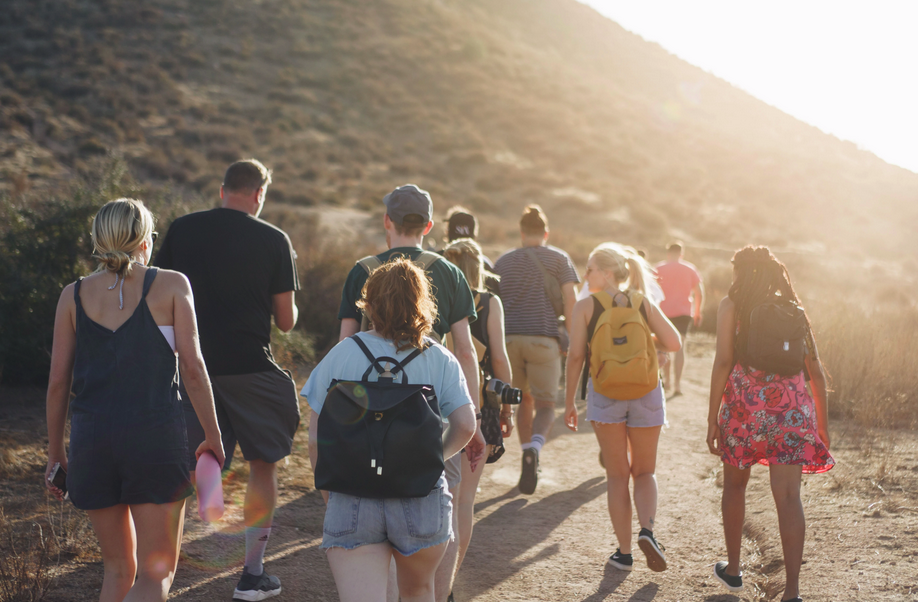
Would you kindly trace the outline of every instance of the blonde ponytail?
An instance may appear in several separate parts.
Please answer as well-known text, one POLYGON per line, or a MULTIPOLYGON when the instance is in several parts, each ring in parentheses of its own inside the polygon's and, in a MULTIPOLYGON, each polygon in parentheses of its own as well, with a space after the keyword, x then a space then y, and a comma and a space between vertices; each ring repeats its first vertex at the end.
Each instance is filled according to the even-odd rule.
POLYGON ((132 255, 152 232, 154 225, 154 217, 140 200, 123 198, 108 202, 101 208, 93 219, 91 231, 95 258, 100 262, 97 271, 107 271, 123 277, 131 273, 133 260, 132 255))

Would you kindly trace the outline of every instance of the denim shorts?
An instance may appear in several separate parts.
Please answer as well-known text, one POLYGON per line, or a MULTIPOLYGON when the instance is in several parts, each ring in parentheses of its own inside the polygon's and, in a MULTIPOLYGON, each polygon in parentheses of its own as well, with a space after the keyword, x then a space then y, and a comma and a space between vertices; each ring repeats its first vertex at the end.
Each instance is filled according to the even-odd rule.
POLYGON ((330 491, 323 529, 323 539, 320 547, 324 549, 338 547, 351 550, 364 545, 388 542, 396 551, 405 556, 409 556, 425 548, 438 545, 450 540, 452 536, 452 500, 444 473, 428 496, 419 498, 397 498, 383 499, 363 498, 330 491))
POLYGON ((587 420, 607 424, 626 423, 628 427, 640 428, 661 426, 666 423, 665 399, 661 383, 652 391, 643 397, 633 400, 613 400, 595 391, 590 378, 587 394, 587 420))

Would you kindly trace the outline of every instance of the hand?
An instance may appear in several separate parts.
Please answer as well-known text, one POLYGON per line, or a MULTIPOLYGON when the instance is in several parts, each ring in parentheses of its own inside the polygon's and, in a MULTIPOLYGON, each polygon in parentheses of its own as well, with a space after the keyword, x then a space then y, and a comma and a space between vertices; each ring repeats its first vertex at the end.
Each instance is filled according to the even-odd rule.
POLYGON ((212 452, 219 464, 222 470, 225 464, 225 454, 221 438, 219 435, 215 438, 206 438, 198 447, 195 453, 196 460, 199 459, 202 454, 208 451, 212 452))
POLYGON ((63 501, 65 493, 57 487, 51 484, 49 479, 53 468, 55 464, 60 463, 61 467, 66 471, 68 464, 66 455, 58 456, 50 456, 46 468, 44 482, 46 487, 58 501, 63 501))
POLYGON ((709 422, 706 441, 708 446, 709 452, 715 455, 720 456, 722 453, 720 449, 720 445, 722 442, 722 437, 721 430, 718 424, 710 424, 709 422))
POLYGON ((657 351, 658 362, 658 366, 661 368, 667 364, 669 360, 669 354, 665 352, 661 351, 657 351))
POLYGON ((509 437, 512 432, 514 428, 514 424, 512 411, 508 413, 500 413, 500 424, 502 435, 505 437, 509 437))
POLYGON ((484 456, 485 452, 487 446, 479 425, 474 435, 465 447, 465 452, 469 460, 471 472, 475 472, 478 465, 484 456))
POLYGON ((703 316, 700 314, 698 314, 693 317, 694 328, 696 329, 700 328, 701 325, 703 321, 703 316))
POLYGON ((817 431, 820 439, 824 444, 827 450, 830 448, 830 436, 827 428, 818 427, 817 431))
POLYGON ((566 404, 565 417, 565 423, 567 427, 571 430, 576 432, 578 429, 578 412, 575 404, 573 403, 566 404))

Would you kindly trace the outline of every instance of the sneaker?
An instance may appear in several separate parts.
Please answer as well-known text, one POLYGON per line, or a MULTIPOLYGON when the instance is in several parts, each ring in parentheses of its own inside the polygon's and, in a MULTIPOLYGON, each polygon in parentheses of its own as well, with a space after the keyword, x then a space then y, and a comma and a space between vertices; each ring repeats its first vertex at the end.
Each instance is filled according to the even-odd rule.
POLYGON ((451 591, 447 599, 447 602, 455 602, 454 599, 453 592, 451 591))
POLYGON ((608 564, 620 570, 629 571, 633 570, 633 558, 632 554, 623 554, 620 552, 620 548, 617 548, 615 553, 608 558, 608 564))
POLYGON ((667 564, 665 556, 663 552, 665 548, 655 540, 653 532, 646 528, 642 528, 639 535, 638 544, 646 558, 648 567, 653 571, 660 572, 667 570, 667 564))
POLYGON ((523 451, 522 462, 522 470, 519 485, 520 492, 527 495, 533 494, 537 486, 539 467, 538 453, 536 449, 530 448, 523 451))
POLYGON ((250 574, 245 567, 243 573, 234 591, 233 600, 256 601, 264 600, 277 595, 281 593, 281 587, 280 580, 275 576, 270 576, 265 572, 257 576, 250 574))
POLYGON ((729 563, 722 561, 718 561, 714 567, 714 572, 715 576, 729 591, 738 592, 743 589, 742 575, 736 576, 730 575, 726 573, 726 569, 729 563))

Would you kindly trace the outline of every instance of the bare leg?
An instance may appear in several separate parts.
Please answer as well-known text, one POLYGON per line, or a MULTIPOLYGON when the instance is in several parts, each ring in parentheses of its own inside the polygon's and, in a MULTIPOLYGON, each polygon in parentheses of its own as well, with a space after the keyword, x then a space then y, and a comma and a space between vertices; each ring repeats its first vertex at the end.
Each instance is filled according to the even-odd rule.
POLYGON ((341 602, 386 602, 386 584, 389 566, 393 551, 388 543, 364 545, 351 550, 340 548, 331 548, 326 552, 341 602))
POLYGON ((752 468, 739 469, 728 464, 723 464, 724 476, 722 503, 723 522, 728 561, 726 571, 728 575, 736 576, 740 575, 740 560, 745 510, 745 493, 752 468))
POLYGON ((539 434, 546 438, 548 437, 554 422, 554 400, 536 400, 534 405, 536 410, 535 415, 530 430, 530 437, 525 441, 528 442, 534 434, 539 434))
POLYGON ((131 506, 131 511, 137 534, 138 575, 136 581, 124 600, 126 602, 164 602, 172 585, 178 560, 184 519, 185 500, 168 504, 140 504, 131 506))
MULTIPOLYGON (((462 477, 458 500, 454 507, 454 512, 458 517, 458 527, 457 536, 459 541, 458 558, 456 572, 460 569, 472 536, 474 519, 474 505, 478 487, 485 465, 484 461, 479 464, 476 471, 472 473, 470 464, 466 455, 462 453, 462 477)), ((489 457, 492 445, 487 445, 485 454, 485 458, 489 457)))
POLYGON ((434 574, 443 563, 444 554, 447 548, 447 542, 439 545, 425 548, 409 556, 404 556, 393 550, 393 555, 396 561, 398 577, 398 584, 402 602, 434 602, 434 574))
POLYGON ((99 602, 121 602, 133 585, 136 575, 137 563, 135 554, 136 538, 129 508, 127 505, 121 504, 109 508, 87 511, 100 545, 104 568, 104 575, 99 602))
MULTIPOLYGON (((450 514, 451 518, 453 535, 450 541, 443 545, 445 552, 440 553, 439 565, 435 571, 435 598, 437 602, 445 602, 451 592, 457 568, 457 563, 459 551, 459 516, 456 510, 457 501, 465 484, 463 481, 457 486, 450 489, 453 503, 453 508, 450 514)), ((399 579, 399 590, 402 595, 403 602, 406 600, 405 593, 401 591, 401 579, 399 579)), ((396 555, 396 564, 399 559, 396 555)))
POLYGON ((609 515, 622 554, 631 554, 632 534, 631 530, 632 510, 629 488, 630 470, 628 459, 627 429, 625 423, 607 424, 594 422, 593 427, 603 455, 607 476, 607 492, 609 515))
POLYGON ((276 464, 264 462, 259 460, 253 460, 249 462, 250 470, 244 505, 244 522, 247 527, 267 528, 272 527, 277 498, 277 473, 276 464))
POLYGON ((799 577, 801 568, 805 536, 805 518, 800 496, 801 475, 802 471, 801 466, 781 465, 770 465, 771 487, 777 510, 786 572, 786 582, 783 600, 793 599, 799 595, 799 577))
MULTIPOLYGON (((684 345, 680 350, 674 353, 674 374, 673 393, 681 393, 681 381, 685 360, 684 349, 684 345)), ((667 371, 668 369, 668 362, 667 364, 667 371)))
POLYGON ((523 392, 521 402, 516 413, 516 427, 520 444, 530 443, 533 432, 533 423, 534 415, 535 401, 530 392, 523 392))
POLYGON ((641 527, 653 531, 657 506, 658 490, 655 475, 655 466, 657 454, 657 449, 661 426, 642 428, 627 428, 628 439, 631 445, 631 464, 630 471, 634 481, 634 501, 641 527))

